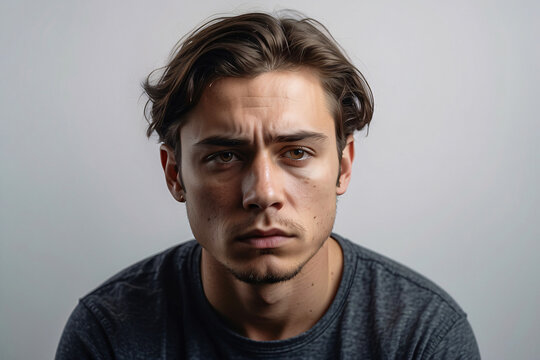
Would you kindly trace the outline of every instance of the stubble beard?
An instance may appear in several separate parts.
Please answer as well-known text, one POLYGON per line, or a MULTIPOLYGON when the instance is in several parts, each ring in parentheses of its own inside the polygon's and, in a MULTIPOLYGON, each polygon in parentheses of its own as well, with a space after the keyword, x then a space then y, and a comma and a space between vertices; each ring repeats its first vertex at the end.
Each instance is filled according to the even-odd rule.
MULTIPOLYGON (((280 273, 276 272, 268 272, 264 274, 258 274, 255 270, 239 271, 227 266, 227 270, 238 280, 251 285, 263 285, 274 284, 291 280, 298 275, 307 263, 318 253, 329 237, 329 233, 321 242, 314 252, 306 259, 288 271, 280 273)), ((267 250, 262 250, 260 253, 261 256, 270 255, 273 253, 272 248, 267 250)))

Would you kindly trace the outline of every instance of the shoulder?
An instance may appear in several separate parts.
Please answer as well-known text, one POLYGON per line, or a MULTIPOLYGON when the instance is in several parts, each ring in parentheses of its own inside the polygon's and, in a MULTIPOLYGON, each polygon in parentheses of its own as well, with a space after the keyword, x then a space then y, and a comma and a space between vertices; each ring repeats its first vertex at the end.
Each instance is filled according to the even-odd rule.
POLYGON ((174 246, 161 252, 146 258, 126 268, 114 275, 84 297, 82 299, 109 293, 120 286, 127 285, 134 285, 138 287, 151 288, 165 281, 171 270, 177 270, 184 267, 188 261, 188 258, 197 245, 195 239, 187 242, 174 246))
POLYGON ((178 327, 176 320, 180 315, 180 308, 182 304, 182 296, 185 292, 186 282, 194 281, 190 269, 191 261, 198 247, 194 240, 176 246, 138 262, 115 275, 81 299, 67 323, 57 350, 57 359, 88 358, 113 359, 121 355, 127 358, 154 358, 162 351, 163 335, 172 333, 178 337, 181 331, 178 327))
POLYGON ((465 347, 477 349, 475 339, 467 319, 467 315, 451 296, 439 286, 424 276, 397 262, 334 234, 342 247, 346 264, 351 272, 349 300, 356 316, 360 313, 363 320, 370 324, 373 331, 372 336, 378 342, 378 346, 388 355, 387 351, 394 351, 401 356, 408 351, 415 351, 413 358, 421 358, 440 350, 440 346, 446 342, 452 343, 452 339, 448 340, 448 336, 460 340, 465 347))
POLYGON ((454 312, 459 316, 465 316, 464 312, 451 296, 446 291, 423 275, 398 262, 359 245, 338 235, 334 234, 340 243, 344 252, 350 252, 346 256, 352 263, 357 273, 361 275, 362 280, 371 283, 377 283, 379 286, 378 291, 401 296, 409 295, 416 300, 424 297, 432 299, 433 298, 445 304, 454 312), (394 292, 399 289, 399 293, 394 292), (410 289, 410 293, 406 291, 410 289))
POLYGON ((161 301, 163 296, 171 296, 181 280, 182 274, 189 265, 190 256, 198 245, 195 241, 191 240, 144 259, 130 266, 113 276, 81 299, 79 301, 92 311, 103 310, 107 307, 109 311, 115 311, 118 306, 118 312, 125 312, 131 308, 147 307, 153 303, 161 301))
POLYGON ((107 337, 120 343, 126 340, 149 334, 157 334, 162 332, 169 316, 173 315, 176 309, 172 304, 181 305, 183 296, 185 283, 191 280, 190 264, 193 253, 199 245, 193 240, 168 249, 138 262, 121 271, 79 300, 78 309, 87 312, 106 333, 107 337))
MULTIPOLYGON (((179 333, 175 323, 169 319, 178 317, 186 283, 193 280, 190 270, 192 256, 198 248, 196 241, 189 241, 142 260, 115 275, 81 299, 67 323, 58 350, 58 354, 73 354, 80 349, 92 354, 103 353, 108 347, 110 352, 129 354, 136 352, 146 354, 150 359, 161 343, 163 335, 172 332, 179 333)), ((60 359, 69 357, 58 355, 60 359)))

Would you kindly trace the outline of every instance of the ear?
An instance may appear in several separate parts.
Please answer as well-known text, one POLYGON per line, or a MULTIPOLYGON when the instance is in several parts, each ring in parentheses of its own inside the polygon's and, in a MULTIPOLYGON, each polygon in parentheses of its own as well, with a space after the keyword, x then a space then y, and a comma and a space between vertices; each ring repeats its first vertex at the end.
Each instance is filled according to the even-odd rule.
POLYGON ((352 172, 352 166, 354 158, 354 139, 353 135, 349 135, 346 140, 346 145, 343 150, 342 155, 340 166, 340 175, 338 185, 336 189, 337 195, 341 195, 345 193, 348 187, 351 178, 352 172))
POLYGON ((166 181, 168 188, 172 195, 177 201, 181 202, 185 202, 184 191, 182 184, 180 180, 179 171, 176 160, 174 150, 170 147, 164 144, 162 144, 160 148, 160 153, 161 161, 165 176, 166 181))

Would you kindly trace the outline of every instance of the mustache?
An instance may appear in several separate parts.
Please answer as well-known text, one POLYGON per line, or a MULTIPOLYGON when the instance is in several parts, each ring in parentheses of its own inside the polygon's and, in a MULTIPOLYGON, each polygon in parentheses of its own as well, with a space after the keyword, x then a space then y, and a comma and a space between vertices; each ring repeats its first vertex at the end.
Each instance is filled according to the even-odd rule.
POLYGON ((277 228, 291 234, 296 234, 305 232, 305 227, 295 221, 291 219, 280 217, 275 217, 262 221, 258 221, 254 219, 232 225, 229 230, 235 237, 241 234, 246 232, 246 230, 253 230, 259 228, 277 228))

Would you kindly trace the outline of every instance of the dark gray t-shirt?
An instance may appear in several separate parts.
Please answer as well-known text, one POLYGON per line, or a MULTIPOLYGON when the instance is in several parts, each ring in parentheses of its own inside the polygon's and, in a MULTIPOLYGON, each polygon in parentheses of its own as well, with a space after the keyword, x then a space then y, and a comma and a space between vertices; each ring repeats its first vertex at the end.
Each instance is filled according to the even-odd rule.
POLYGON ((194 241, 185 243, 142 261, 121 272, 80 300, 67 323, 58 348, 56 359, 272 359, 480 359, 478 348, 466 315, 446 293, 426 278, 395 262, 359 246, 332 233, 342 247, 344 258, 344 268, 341 282, 335 298, 325 315, 309 330, 290 339, 266 342, 250 340, 230 330, 210 306, 203 292, 200 276, 200 263, 201 247, 194 241))

